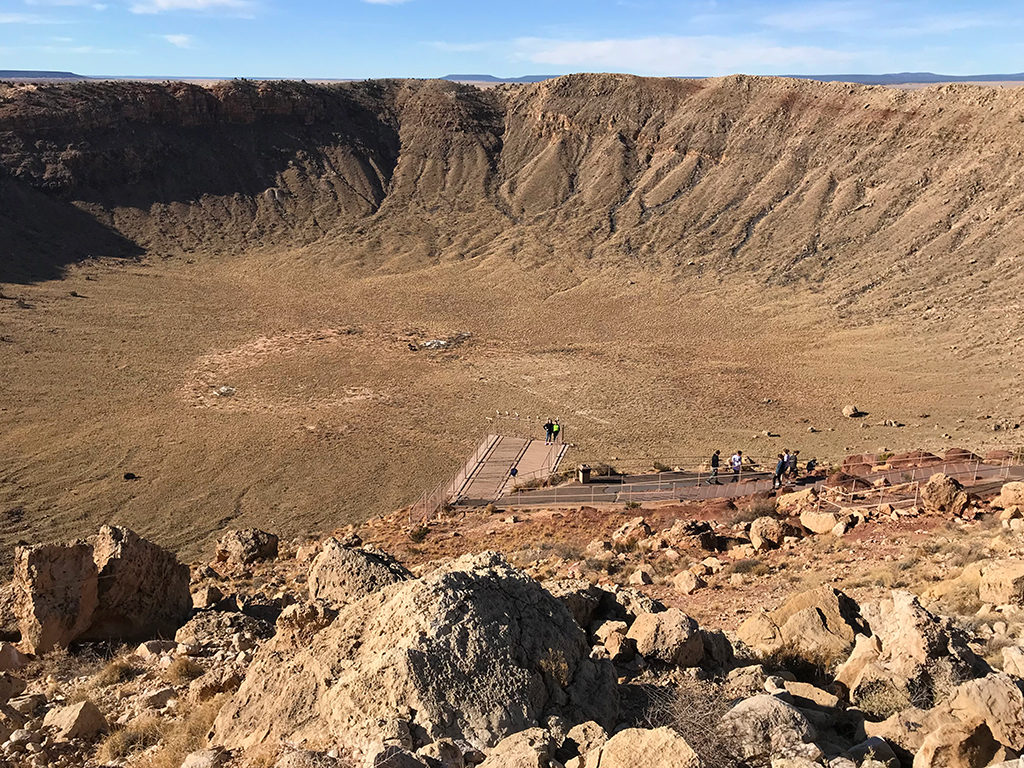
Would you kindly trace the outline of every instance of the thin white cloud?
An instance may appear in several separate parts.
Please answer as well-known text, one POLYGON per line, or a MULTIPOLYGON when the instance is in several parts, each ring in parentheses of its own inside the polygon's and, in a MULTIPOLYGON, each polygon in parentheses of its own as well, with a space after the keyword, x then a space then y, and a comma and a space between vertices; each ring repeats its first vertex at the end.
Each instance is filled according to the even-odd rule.
POLYGON ((176 47, 186 49, 191 47, 194 39, 191 35, 185 34, 165 34, 160 37, 170 44, 176 47))
POLYGON ((94 2, 94 0, 25 0, 26 4, 32 6, 67 7, 87 7, 99 11, 106 10, 109 6, 104 3, 94 2))
POLYGON ((0 24, 55 24, 64 22, 35 14, 15 13, 0 13, 0 24))
POLYGON ((865 51, 855 53, 813 46, 789 46, 753 37, 708 36, 662 36, 638 38, 611 38, 599 40, 567 40, 536 38, 521 38, 513 42, 513 59, 562 69, 627 72, 645 75, 722 75, 740 72, 766 72, 823 71, 846 67, 864 59, 865 51))
POLYGON ((247 14, 254 8, 255 3, 250 0, 142 0, 133 4, 130 9, 135 14, 154 14, 177 11, 228 11, 236 13, 247 14))

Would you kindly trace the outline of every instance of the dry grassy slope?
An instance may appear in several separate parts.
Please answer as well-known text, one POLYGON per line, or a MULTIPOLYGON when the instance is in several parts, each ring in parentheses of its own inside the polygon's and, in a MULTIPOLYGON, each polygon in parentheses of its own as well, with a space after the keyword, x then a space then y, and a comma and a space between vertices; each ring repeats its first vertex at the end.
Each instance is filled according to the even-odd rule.
POLYGON ((441 82, 219 84, 213 87, 130 83, 0 87, 0 283, 25 305, 0 299, 0 553, 13 541, 85 534, 100 521, 120 521, 192 555, 225 524, 258 524, 289 532, 326 528, 400 506, 455 467, 485 431, 535 432, 539 418, 561 415, 580 448, 575 458, 600 459, 704 454, 711 442, 765 456, 790 443, 821 456, 890 447, 967 445, 1014 439, 987 429, 986 415, 1021 419, 1019 116, 1024 109, 1019 93, 955 85, 915 92, 739 76, 700 82, 583 75, 487 91, 441 82), (847 401, 911 426, 895 430, 843 420, 837 410, 847 401), (471 342, 449 353, 411 353, 407 344, 459 332, 472 333, 471 342), (139 264, 85 261, 58 281, 62 267, 90 255, 145 256, 139 264), (231 399, 211 395, 222 384, 238 389, 231 399), (751 441, 763 429, 783 437, 751 441))

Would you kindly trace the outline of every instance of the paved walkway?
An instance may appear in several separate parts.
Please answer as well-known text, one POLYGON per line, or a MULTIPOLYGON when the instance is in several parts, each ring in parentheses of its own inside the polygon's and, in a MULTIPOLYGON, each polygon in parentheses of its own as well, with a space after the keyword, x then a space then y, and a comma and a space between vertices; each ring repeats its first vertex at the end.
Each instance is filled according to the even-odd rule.
MULTIPOLYGON (((717 498, 734 498, 772 489, 772 475, 767 472, 744 471, 738 478, 727 469, 720 477, 721 485, 707 485, 707 473, 687 472, 672 472, 655 475, 634 475, 611 479, 600 479, 584 485, 575 482, 552 488, 512 492, 496 503, 500 507, 522 507, 591 504, 622 504, 630 502, 679 501, 699 501, 717 498)), ((1004 466, 966 462, 957 462, 901 469, 892 469, 866 476, 867 485, 884 477, 892 484, 926 480, 939 471, 957 477, 965 486, 996 481, 1006 475, 1006 479, 1024 479, 1024 466, 1004 466)), ((824 486, 824 479, 813 482, 799 481, 787 484, 793 490, 824 486)))

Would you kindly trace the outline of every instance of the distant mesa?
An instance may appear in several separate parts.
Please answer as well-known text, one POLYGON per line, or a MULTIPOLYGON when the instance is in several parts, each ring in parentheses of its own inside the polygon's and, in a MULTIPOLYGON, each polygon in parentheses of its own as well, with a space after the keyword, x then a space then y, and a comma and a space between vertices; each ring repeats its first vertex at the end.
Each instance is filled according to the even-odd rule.
POLYGON ((0 70, 0 79, 37 80, 84 80, 89 78, 75 73, 62 71, 9 70, 0 70))
POLYGON ((534 83, 546 81, 558 77, 557 75, 531 75, 516 77, 503 78, 485 74, 450 74, 440 78, 447 81, 466 82, 503 83, 534 83))

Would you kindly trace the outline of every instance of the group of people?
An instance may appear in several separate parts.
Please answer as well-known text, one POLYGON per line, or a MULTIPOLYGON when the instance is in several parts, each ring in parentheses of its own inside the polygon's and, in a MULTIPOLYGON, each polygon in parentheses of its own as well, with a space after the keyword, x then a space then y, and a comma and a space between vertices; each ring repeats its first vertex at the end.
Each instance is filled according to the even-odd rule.
POLYGON ((545 437, 545 444, 548 445, 557 443, 562 433, 562 428, 557 419, 553 420, 549 418, 544 425, 545 437))
MULTIPOLYGON (((794 479, 798 476, 798 450, 784 449, 783 453, 777 454, 777 462, 773 475, 773 487, 777 489, 782 485, 783 479, 787 477, 794 479)), ((710 474, 706 482, 710 485, 715 484, 721 485, 719 475, 722 459, 720 450, 716 449, 710 459, 710 474)), ((744 459, 742 450, 738 450, 728 459, 728 465, 734 477, 738 479, 741 473, 744 459)), ((808 472, 813 471, 814 465, 813 458, 807 465, 808 472)))
MULTIPOLYGON (((721 462, 721 451, 717 449, 713 452, 710 461, 711 473, 706 483, 722 485, 721 481, 718 479, 721 462)), ((738 477, 741 471, 743 459, 743 451, 737 450, 729 459, 729 466, 734 476, 738 477)))
POLYGON ((773 476, 773 488, 780 488, 785 477, 795 479, 797 475, 798 459, 799 451, 791 451, 787 448, 781 453, 777 455, 777 462, 773 476))

